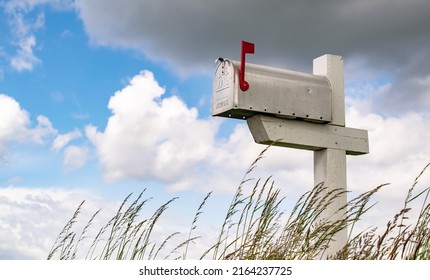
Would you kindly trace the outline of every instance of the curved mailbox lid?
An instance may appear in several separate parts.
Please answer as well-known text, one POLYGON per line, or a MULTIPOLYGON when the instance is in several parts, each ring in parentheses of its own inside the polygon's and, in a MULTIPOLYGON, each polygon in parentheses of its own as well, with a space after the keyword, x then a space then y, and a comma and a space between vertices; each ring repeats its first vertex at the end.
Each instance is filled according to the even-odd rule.
POLYGON ((240 90, 239 80, 238 76, 240 67, 240 62, 232 61, 226 59, 218 64, 215 73, 213 84, 213 91, 212 114, 215 116, 220 116, 244 119, 251 117, 257 114, 264 114, 287 118, 297 118, 315 122, 330 122, 332 119, 332 93, 329 81, 326 77, 287 70, 252 64, 246 64, 246 78, 249 83, 249 89, 245 92, 240 90))

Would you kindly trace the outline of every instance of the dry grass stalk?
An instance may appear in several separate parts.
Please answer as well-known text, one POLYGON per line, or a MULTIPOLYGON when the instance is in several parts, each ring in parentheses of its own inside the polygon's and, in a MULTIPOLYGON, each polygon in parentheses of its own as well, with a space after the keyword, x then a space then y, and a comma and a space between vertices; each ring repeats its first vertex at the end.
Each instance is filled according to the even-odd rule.
MULTIPOLYGON (((430 165, 426 166, 416 178, 408 192, 403 206, 386 225, 385 229, 379 234, 376 226, 353 235, 356 226, 376 203, 370 203, 375 194, 387 184, 384 184, 354 198, 338 211, 346 212, 342 219, 335 221, 320 217, 324 210, 339 196, 344 194, 344 190, 336 189, 327 193, 324 184, 320 184, 300 197, 287 217, 285 211, 281 210, 285 197, 280 197, 280 191, 274 187, 274 182, 270 176, 264 181, 257 179, 249 195, 245 195, 246 184, 252 181, 249 177, 270 146, 267 146, 249 167, 239 185, 227 211, 216 242, 201 255, 202 259, 211 255, 211 259, 314 259, 322 255, 338 231, 349 228, 348 243, 344 248, 329 258, 336 259, 368 260, 393 259, 430 259, 430 206, 428 202, 430 187, 415 194, 418 182, 430 165), (409 218, 412 210, 411 202, 415 203, 422 198, 422 205, 415 221, 409 218)), ((177 198, 173 198, 162 205, 147 219, 140 218, 143 208, 151 198, 143 199, 144 191, 127 207, 131 195, 126 197, 115 215, 99 230, 87 252, 85 259, 160 259, 160 253, 173 238, 181 234, 178 232, 170 233, 159 246, 152 238, 153 231, 163 214, 177 198)), ((73 229, 84 203, 83 201, 58 236, 48 255, 48 260, 56 257, 60 259, 75 259, 79 248, 88 239, 87 232, 100 210, 93 215, 78 238, 73 229)), ((201 236, 193 236, 204 207, 212 193, 208 193, 198 208, 185 241, 180 242, 165 258, 187 258, 190 247, 201 236), (180 249, 184 250, 177 256, 180 249)))

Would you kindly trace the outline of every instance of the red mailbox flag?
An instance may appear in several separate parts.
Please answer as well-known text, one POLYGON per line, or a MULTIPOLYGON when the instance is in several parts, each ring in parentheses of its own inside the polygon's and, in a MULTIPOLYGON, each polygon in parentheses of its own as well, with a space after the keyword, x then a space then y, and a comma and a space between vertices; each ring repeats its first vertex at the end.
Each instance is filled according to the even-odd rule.
POLYGON ((246 80, 245 82, 245 56, 247 53, 254 54, 255 48, 254 49, 254 44, 249 42, 243 41, 242 40, 241 53, 241 64, 239 76, 240 89, 243 91, 247 91, 249 88, 249 84, 246 80))

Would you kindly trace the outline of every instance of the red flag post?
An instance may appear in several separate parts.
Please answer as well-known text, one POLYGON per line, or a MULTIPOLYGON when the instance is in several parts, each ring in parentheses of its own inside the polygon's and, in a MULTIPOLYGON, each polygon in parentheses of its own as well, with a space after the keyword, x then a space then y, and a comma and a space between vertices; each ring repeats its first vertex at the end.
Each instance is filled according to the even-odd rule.
POLYGON ((242 41, 241 52, 241 63, 239 76, 240 82, 240 89, 243 91, 247 91, 249 88, 249 84, 246 80, 245 82, 245 56, 247 53, 252 54, 254 54, 255 48, 253 43, 242 41))

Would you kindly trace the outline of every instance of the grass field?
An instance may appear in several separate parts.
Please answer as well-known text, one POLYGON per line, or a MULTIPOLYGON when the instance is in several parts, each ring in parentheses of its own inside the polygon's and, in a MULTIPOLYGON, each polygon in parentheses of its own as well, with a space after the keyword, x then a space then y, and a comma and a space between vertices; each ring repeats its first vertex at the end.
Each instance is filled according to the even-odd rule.
MULTIPOLYGON (((286 198, 281 196, 270 177, 265 180, 257 180, 250 192, 244 192, 245 183, 249 182, 249 176, 269 147, 262 151, 247 171, 236 192, 228 209, 214 244, 205 249, 200 258, 209 259, 271 260, 276 259, 317 259, 322 256, 337 232, 346 228, 348 232, 348 241, 345 247, 334 255, 325 256, 330 259, 373 260, 398 259, 430 259, 430 205, 428 201, 430 186, 417 192, 416 187, 419 180, 430 164, 423 169, 407 192, 403 205, 399 205, 399 210, 386 224, 385 228, 372 227, 358 233, 354 232, 359 223, 366 218, 366 214, 375 204, 372 200, 374 196, 384 185, 378 186, 348 201, 344 217, 334 222, 323 218, 321 214, 333 200, 345 191, 341 189, 333 190, 327 193, 324 184, 317 185, 310 191, 303 194, 289 213, 282 209, 282 201, 286 198), (418 218, 410 219, 411 205, 419 201, 418 218)), ((83 251, 86 259, 187 259, 190 244, 198 244, 201 237, 194 234, 201 216, 205 209, 205 204, 211 197, 211 193, 207 194, 198 207, 188 232, 180 243, 176 241, 180 233, 172 232, 162 241, 157 243, 152 235, 162 215, 177 198, 173 198, 162 205, 147 218, 142 218, 141 213, 149 199, 145 199, 144 191, 132 200, 132 194, 126 197, 115 215, 91 237, 88 233, 99 213, 94 213, 89 221, 77 233, 75 229, 84 203, 81 203, 69 221, 62 230, 48 255, 48 259, 74 259, 83 251), (173 248, 168 254, 160 255, 168 243, 173 248)), ((344 212, 345 208, 339 210, 344 212)))

